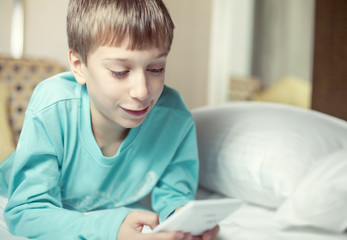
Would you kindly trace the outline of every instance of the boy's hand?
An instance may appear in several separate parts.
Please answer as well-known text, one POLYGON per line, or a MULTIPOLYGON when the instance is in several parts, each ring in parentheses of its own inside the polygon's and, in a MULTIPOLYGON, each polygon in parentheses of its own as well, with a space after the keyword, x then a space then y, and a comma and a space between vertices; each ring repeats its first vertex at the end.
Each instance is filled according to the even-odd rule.
POLYGON ((219 227, 218 225, 216 226, 212 229, 206 232, 201 236, 192 236, 192 238, 187 238, 185 239, 200 240, 215 240, 217 239, 217 235, 219 231, 219 227))
MULTIPOLYGON (((143 225, 149 225, 152 229, 159 224, 159 218, 157 214, 149 212, 141 211, 134 211, 130 212, 123 222, 120 228, 118 233, 117 240, 130 240, 128 239, 135 240, 179 240, 192 239, 189 234, 184 234, 180 232, 167 232, 157 233, 149 234, 151 233, 142 234, 143 225)), ((199 239, 205 239, 203 238, 196 238, 199 239)))
MULTIPOLYGON (((207 231, 201 236, 192 236, 191 234, 187 234, 186 232, 185 239, 183 240, 215 240, 217 237, 219 230, 219 224, 212 229, 208 231, 207 231)), ((175 212, 180 210, 182 207, 183 206, 176 208, 175 212)))

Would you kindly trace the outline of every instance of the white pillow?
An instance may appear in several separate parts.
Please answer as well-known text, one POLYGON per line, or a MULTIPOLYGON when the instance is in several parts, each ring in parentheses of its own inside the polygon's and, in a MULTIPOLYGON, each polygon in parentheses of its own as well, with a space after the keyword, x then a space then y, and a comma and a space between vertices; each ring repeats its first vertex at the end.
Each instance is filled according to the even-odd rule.
POLYGON ((324 158, 313 167, 298 188, 297 191, 280 206, 276 214, 276 218, 284 223, 288 226, 310 226, 322 228, 333 231, 342 232, 347 229, 347 148, 336 152, 324 158))
POLYGON ((193 110, 192 112, 196 122, 199 149, 200 165, 200 185, 212 191, 260 205, 272 208, 276 208, 289 196, 293 193, 310 166, 320 157, 347 145, 347 122, 312 110, 304 109, 283 104, 256 102, 235 102, 216 107, 205 107, 193 110))

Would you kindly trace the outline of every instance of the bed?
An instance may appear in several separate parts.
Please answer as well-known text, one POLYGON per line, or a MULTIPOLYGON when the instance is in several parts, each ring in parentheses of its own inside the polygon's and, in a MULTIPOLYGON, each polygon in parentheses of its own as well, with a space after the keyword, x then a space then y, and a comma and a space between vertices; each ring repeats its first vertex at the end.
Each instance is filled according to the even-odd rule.
MULTIPOLYGON (((307 240, 338 240, 347 239, 347 205, 347 122, 343 120, 316 111, 283 104, 258 102, 235 102, 217 106, 194 109, 192 113, 196 123, 201 166, 200 171, 200 181, 197 199, 227 198, 235 198, 240 199, 244 202, 239 209, 221 222, 218 240, 263 240, 273 239, 284 240, 294 239, 307 240)), ((2 216, 0 216, 0 239, 13 240, 25 238, 12 236, 8 231, 2 216)), ((0 198, 0 209, 4 208, 7 199, 0 198)))
MULTIPOLYGON (((316 111, 283 104, 259 102, 240 102, 225 103, 219 106, 198 108, 191 111, 196 122, 200 161, 200 180, 197 199, 227 198, 241 199, 243 203, 241 207, 220 223, 220 231, 217 240, 263 240, 273 239, 280 240, 338 240, 347 239, 347 173, 347 121, 316 111)), ((15 240, 24 238, 12 236, 9 232, 1 213, 0 218, 0 239, 15 240)), ((0 212, 4 209, 7 200, 0 197, 0 212)))
MULTIPOLYGON (((200 180, 197 199, 229 198, 241 199, 243 203, 241 207, 220 223, 220 231, 217 240, 266 240, 270 239, 283 240, 338 240, 347 239, 347 183, 347 122, 329 115, 312 110, 292 106, 284 104, 259 102, 240 102, 225 103, 219 106, 198 108, 191 111, 196 122, 200 160, 200 180)), ((12 236, 9 232, 1 213, 0 222, 0 239, 13 240, 26 238, 12 236)), ((0 213, 4 209, 7 200, 0 197, 0 213)))
POLYGON ((267 239, 334 240, 347 238, 347 173, 347 122, 317 111, 276 103, 250 102, 234 102, 215 107, 203 107, 192 111, 196 122, 200 160, 200 183, 197 199, 222 198, 233 198, 240 199, 244 202, 243 206, 222 222, 218 240, 237 239, 235 240, 267 239))

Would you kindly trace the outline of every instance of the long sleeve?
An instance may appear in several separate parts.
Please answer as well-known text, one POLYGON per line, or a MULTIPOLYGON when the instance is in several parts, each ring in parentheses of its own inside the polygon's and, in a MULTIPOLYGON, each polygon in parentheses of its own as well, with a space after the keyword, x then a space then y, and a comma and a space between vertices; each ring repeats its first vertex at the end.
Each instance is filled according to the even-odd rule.
MULTIPOLYGON (((89 239, 87 240, 100 239, 105 240, 109 239, 116 240, 117 232, 122 222, 130 210, 124 207, 116 208, 111 210, 97 211, 87 215, 76 211, 64 209, 61 200, 61 192, 60 185, 62 177, 62 169, 64 163, 59 161, 57 149, 51 136, 47 133, 50 129, 46 126, 30 110, 27 111, 24 125, 20 140, 16 151, 13 157, 13 162, 12 171, 9 184, 9 201, 4 214, 7 223, 10 229, 13 234, 38 239, 48 239, 52 240, 57 239, 89 239)), ((57 134, 60 134, 59 129, 57 129, 57 134)))
POLYGON ((194 122, 192 120, 188 125, 187 131, 184 131, 185 135, 182 136, 182 139, 178 146, 177 150, 171 162, 158 182, 152 193, 152 205, 154 210, 159 213, 160 219, 161 221, 165 219, 178 207, 184 205, 195 198, 198 180, 198 158, 196 134, 194 122))

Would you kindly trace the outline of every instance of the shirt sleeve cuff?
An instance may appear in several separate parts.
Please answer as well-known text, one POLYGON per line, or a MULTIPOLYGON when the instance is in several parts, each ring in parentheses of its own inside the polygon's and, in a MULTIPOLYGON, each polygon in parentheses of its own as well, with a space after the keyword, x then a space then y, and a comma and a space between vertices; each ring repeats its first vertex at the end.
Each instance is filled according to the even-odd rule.
POLYGON ((177 208, 185 205, 190 201, 188 200, 184 201, 178 201, 172 204, 170 204, 170 207, 168 207, 159 214, 160 222, 162 222, 172 215, 176 209, 177 208))

